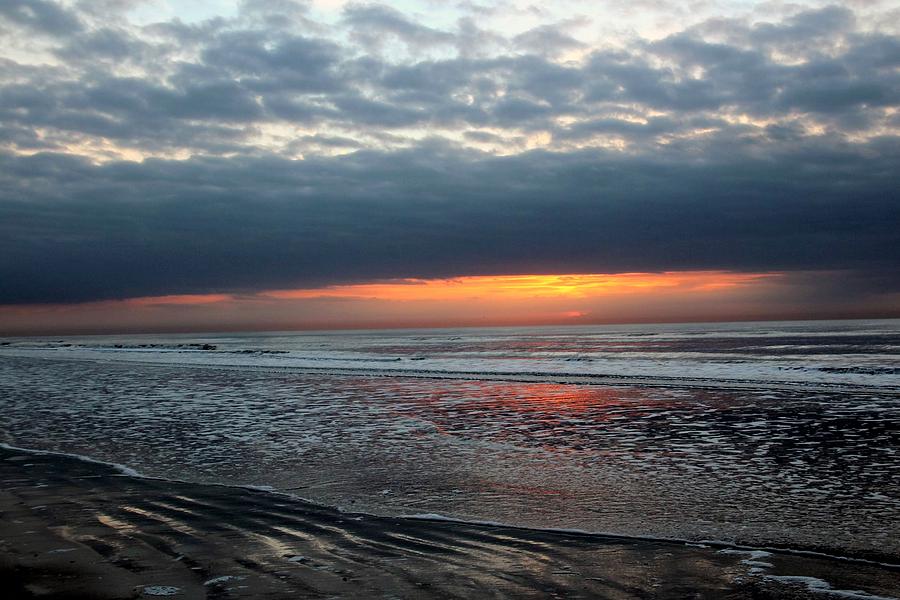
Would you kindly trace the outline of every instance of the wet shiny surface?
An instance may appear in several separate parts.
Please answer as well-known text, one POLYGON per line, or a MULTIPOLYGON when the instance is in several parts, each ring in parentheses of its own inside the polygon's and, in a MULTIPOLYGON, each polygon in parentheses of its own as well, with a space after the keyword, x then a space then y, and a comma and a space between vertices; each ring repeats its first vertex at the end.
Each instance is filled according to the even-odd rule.
POLYGON ((642 540, 418 519, 386 518, 338 511, 285 496, 246 489, 123 476, 110 466, 64 457, 0 448, 0 578, 6 597, 32 597, 28 590, 40 589, 42 595, 114 600, 156 596, 163 592, 189 598, 415 598, 603 598, 611 600, 664 599, 820 599, 824 590, 836 597, 888 600, 900 593, 900 571, 870 562, 717 546, 642 540))
POLYGON ((433 513, 537 527, 561 527, 629 534, 811 547, 837 552, 900 556, 900 400, 888 391, 816 393, 791 391, 712 390, 319 375, 234 369, 192 368, 5 357, 0 360, 0 439, 12 444, 78 453, 131 466, 147 474, 198 481, 268 485, 326 504, 381 514, 433 513))

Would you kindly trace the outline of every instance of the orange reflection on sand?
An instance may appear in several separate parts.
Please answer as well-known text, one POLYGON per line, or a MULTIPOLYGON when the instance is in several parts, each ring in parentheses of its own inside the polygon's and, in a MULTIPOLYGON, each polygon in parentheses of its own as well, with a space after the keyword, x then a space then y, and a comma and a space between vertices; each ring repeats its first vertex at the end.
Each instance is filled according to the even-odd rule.
POLYGON ((395 301, 497 299, 562 298, 583 298, 663 291, 697 292, 719 290, 757 282, 773 274, 723 272, 719 271, 695 271, 690 272, 637 273, 473 276, 448 279, 404 279, 385 282, 334 286, 312 289, 275 290, 262 293, 266 297, 281 299, 343 298, 363 298, 395 301))

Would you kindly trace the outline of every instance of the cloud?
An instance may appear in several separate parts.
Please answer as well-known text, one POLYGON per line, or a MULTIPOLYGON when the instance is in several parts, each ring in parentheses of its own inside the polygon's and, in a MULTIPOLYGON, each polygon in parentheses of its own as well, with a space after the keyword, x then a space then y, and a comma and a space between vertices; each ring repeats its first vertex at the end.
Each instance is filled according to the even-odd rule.
POLYGON ((256 31, 225 32, 205 47, 202 56, 203 75, 209 78, 222 78, 239 82, 241 86, 258 93, 297 92, 317 93, 338 91, 344 87, 335 69, 340 58, 340 49, 335 43, 319 38, 290 35, 279 36, 275 38, 256 31))
POLYGON ((725 14, 653 39, 634 35, 606 45, 575 37, 575 26, 532 10, 468 5, 460 18, 429 22, 381 4, 348 4, 334 23, 316 22, 305 2, 243 2, 235 17, 138 25, 127 21, 129 3, 114 3, 115 20, 76 4, 0 2, 1 26, 13 43, 0 66, 0 303, 85 301, 155 295, 225 293, 366 281, 370 279, 538 272, 614 272, 706 269, 743 271, 790 270, 853 273, 855 287, 897 285, 900 140, 900 40, 846 7, 815 8, 766 22, 725 14), (520 30, 495 28, 504 15, 529 21, 520 30))
POLYGON ((578 40, 565 30, 573 25, 569 23, 543 25, 533 28, 514 37, 513 41, 516 47, 531 53, 535 52, 551 56, 556 56, 566 52, 585 48, 586 44, 578 40))
POLYGON ((897 264, 900 239, 896 226, 896 164, 900 150, 895 141, 882 141, 877 162, 865 150, 799 148, 763 159, 723 153, 720 160, 697 163, 674 155, 637 159, 592 151, 563 154, 535 152, 509 157, 478 156, 437 142, 402 152, 361 151, 347 156, 293 161, 272 157, 110 163, 98 166, 64 155, 6 156, 2 159, 4 200, 0 222, 0 303, 57 302, 142 296, 299 287, 397 277, 442 277, 470 274, 549 272, 614 272, 706 269, 747 270, 851 269, 887 272, 897 264))
POLYGON ((381 4, 354 4, 345 5, 343 12, 343 21, 351 30, 354 37, 368 49, 377 49, 382 47, 386 37, 394 37, 413 49, 420 49, 443 44, 453 44, 455 37, 451 33, 425 26, 408 18, 401 12, 389 6, 381 4))
POLYGON ((75 14, 56 3, 48 0, 1 0, 0 5, 0 17, 8 21, 25 27, 32 31, 50 35, 67 35, 81 30, 82 24, 75 14))
POLYGON ((800 14, 777 24, 717 19, 655 41, 637 40, 621 48, 588 49, 566 31, 578 23, 553 23, 535 27, 509 39, 462 19, 454 32, 421 25, 397 10, 381 5, 348 5, 337 31, 321 26, 299 32, 258 25, 258 14, 308 19, 304 6, 287 3, 245 3, 238 18, 188 25, 175 21, 140 28, 102 27, 60 33, 51 49, 60 65, 37 66, 8 62, 0 95, 0 111, 9 151, 35 148, 26 131, 39 131, 43 146, 63 150, 86 141, 146 154, 222 154, 290 151, 290 129, 315 129, 357 138, 361 144, 394 130, 428 129, 431 134, 460 139, 460 128, 506 129, 508 136, 543 133, 551 150, 564 150, 578 131, 582 144, 608 144, 597 124, 619 122, 623 148, 649 148, 697 134, 679 123, 703 121, 725 136, 737 121, 758 123, 761 141, 768 125, 792 127, 801 135, 827 130, 865 136, 897 133, 893 118, 900 96, 900 44, 896 37, 860 30, 848 9, 827 8, 800 14), (376 47, 387 36, 400 40, 412 50, 442 46, 445 53, 430 57, 361 55, 359 51, 376 47), (581 62, 559 62, 554 56, 574 47, 587 52, 581 62), (285 130, 284 141, 260 136, 261 127, 285 130), (627 127, 633 123, 664 117, 652 127, 627 127), (598 133, 594 140, 583 135, 592 128, 598 133))

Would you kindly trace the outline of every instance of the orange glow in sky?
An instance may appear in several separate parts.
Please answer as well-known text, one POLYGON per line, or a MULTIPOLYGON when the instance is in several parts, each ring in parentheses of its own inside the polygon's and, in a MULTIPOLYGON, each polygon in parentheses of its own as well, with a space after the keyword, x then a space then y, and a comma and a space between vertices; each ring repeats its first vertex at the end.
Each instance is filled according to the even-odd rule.
POLYGON ((279 299, 352 298, 400 301, 492 299, 497 301, 560 298, 582 299, 591 297, 668 291, 695 292, 718 290, 755 283, 774 276, 770 274, 733 273, 714 271, 684 272, 603 274, 525 275, 475 276, 447 279, 407 279, 385 282, 337 286, 313 289, 280 290, 265 292, 261 296, 279 299))
POLYGON ((229 301, 233 299, 233 296, 225 294, 198 294, 194 295, 172 295, 132 298, 125 301, 130 304, 137 306, 176 305, 198 305, 229 301))
MULTIPOLYGON (((651 273, 490 275, 437 279, 403 279, 310 288, 156 296, 73 304, 7 306, 0 313, 0 332, 83 331, 206 331, 478 326, 753 320, 807 317, 818 296, 805 277, 784 273, 740 273, 721 271, 686 271, 651 273)), ((827 315, 854 315, 854 307, 837 304, 819 309, 827 315)), ((881 304, 896 304, 895 297, 884 297, 881 304)))

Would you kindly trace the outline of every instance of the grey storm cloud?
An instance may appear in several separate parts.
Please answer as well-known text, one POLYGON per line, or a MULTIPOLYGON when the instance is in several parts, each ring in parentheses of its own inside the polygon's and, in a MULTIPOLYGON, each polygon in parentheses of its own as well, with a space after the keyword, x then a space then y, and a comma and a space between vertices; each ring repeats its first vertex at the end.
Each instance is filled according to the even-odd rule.
POLYGON ((543 25, 533 28, 514 37, 513 42, 519 48, 531 53, 554 55, 570 50, 579 49, 587 46, 566 32, 566 28, 573 24, 563 23, 559 24, 543 25))
MULTIPOLYGON (((886 116, 872 109, 895 107, 900 100, 900 43, 894 35, 856 32, 845 9, 828 8, 796 16, 785 23, 766 27, 731 23, 726 29, 735 42, 709 41, 691 29, 655 42, 636 44, 623 50, 595 50, 580 63, 560 63, 547 56, 546 45, 567 49, 574 40, 555 26, 538 27, 515 38, 520 52, 475 58, 469 55, 397 61, 377 54, 365 56, 340 42, 310 33, 208 24, 189 28, 175 24, 146 27, 162 37, 106 28, 62 34, 56 53, 66 66, 42 69, 21 65, 6 65, 6 83, 0 91, 2 128, 13 131, 41 128, 44 141, 67 147, 79 136, 108 137, 139 149, 168 147, 203 153, 230 151, 236 135, 251 140, 260 125, 280 124, 339 129, 489 127, 543 133, 571 141, 572 133, 559 120, 574 122, 577 130, 586 122, 618 120, 624 132, 635 120, 622 117, 628 110, 666 112, 672 130, 657 129, 656 137, 639 141, 653 144, 703 113, 742 113, 761 119, 807 119, 810 123, 851 131, 877 127, 886 116), (130 61, 147 73, 138 75, 100 66, 107 60, 130 61), (804 57, 800 63, 780 63, 772 53, 787 46, 804 57), (842 44, 834 52, 817 52, 824 33, 840 37, 842 44), (186 45, 197 50, 189 61, 177 53, 186 45), (521 53, 526 46, 540 49, 538 54, 521 53)), ((442 32, 419 25, 393 9, 379 5, 349 5, 343 17, 353 32, 378 37, 390 32, 415 46, 453 40, 466 32, 442 32)), ((720 119, 717 129, 728 130, 729 123, 720 119)))
POLYGON ((53 35, 66 35, 81 29, 83 25, 75 14, 54 2, 47 0, 0 0, 0 16, 15 24, 23 26, 32 31, 53 35))
POLYGON ((656 40, 633 39, 616 47, 589 47, 562 25, 545 25, 508 38, 465 17, 447 31, 426 26, 410 16, 380 4, 350 4, 335 24, 316 23, 303 2, 242 2, 238 16, 188 24, 177 20, 139 26, 51 2, 0 0, 0 32, 21 39, 40 33, 49 60, 25 61, 13 54, 0 59, 0 304, 82 301, 158 294, 242 291, 394 278, 537 272, 612 272, 690 269, 849 271, 857 284, 898 288, 900 38, 883 30, 863 29, 855 13, 841 6, 809 10, 773 23, 715 19, 656 40))
POLYGON ((344 22, 349 25, 355 37, 368 47, 377 47, 381 45, 387 36, 393 36, 412 47, 416 48, 444 44, 452 44, 457 38, 451 33, 431 28, 420 24, 408 18, 401 12, 388 6, 379 4, 351 4, 344 8, 344 22))
POLYGON ((532 152, 510 157, 475 156, 441 143, 395 152, 362 151, 342 157, 293 161, 271 157, 106 163, 102 167, 57 154, 2 158, 4 204, 0 210, 0 300, 9 303, 85 300, 159 294, 313 286, 375 278, 455 276, 465 274, 545 272, 609 272, 696 269, 776 270, 849 269, 884 274, 895 267, 900 256, 896 198, 900 147, 895 140, 882 140, 875 165, 866 150, 801 146, 763 159, 725 153, 716 162, 686 163, 676 155, 636 159, 588 151, 563 154, 532 152))

